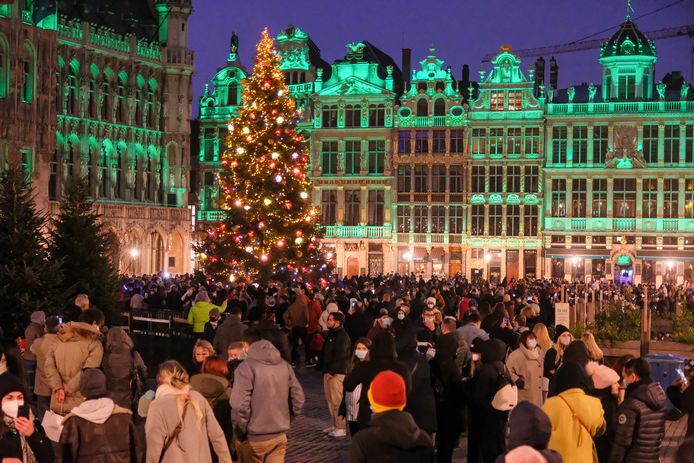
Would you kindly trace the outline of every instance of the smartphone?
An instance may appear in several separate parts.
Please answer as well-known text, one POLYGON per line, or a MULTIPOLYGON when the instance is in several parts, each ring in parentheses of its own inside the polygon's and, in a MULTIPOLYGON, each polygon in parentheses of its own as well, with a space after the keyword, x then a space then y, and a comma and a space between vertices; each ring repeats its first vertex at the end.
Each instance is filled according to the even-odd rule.
POLYGON ((26 404, 25 404, 18 407, 18 412, 17 416, 19 417, 23 417, 29 419, 30 415, 30 405, 26 404))
POLYGON ((505 325, 508 325, 509 323, 509 317, 504 317, 504 319, 503 320, 505 325))
POLYGON ((59 324, 63 324, 63 320, 62 316, 58 316, 58 318, 59 324))

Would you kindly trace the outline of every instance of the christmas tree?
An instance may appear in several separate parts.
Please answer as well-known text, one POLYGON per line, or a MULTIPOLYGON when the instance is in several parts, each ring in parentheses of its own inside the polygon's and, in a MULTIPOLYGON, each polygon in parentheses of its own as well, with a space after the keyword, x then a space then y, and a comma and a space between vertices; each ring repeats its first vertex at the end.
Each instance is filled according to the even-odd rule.
POLYGON ((317 223, 318 209, 310 204, 311 183, 306 175, 309 160, 307 147, 303 135, 296 130, 300 113, 291 97, 279 66, 281 57, 276 53, 272 39, 265 30, 258 45, 253 73, 243 84, 243 103, 238 114, 229 124, 229 133, 218 180, 220 189, 219 202, 227 217, 217 226, 208 231, 207 237, 198 249, 202 263, 207 273, 219 279, 265 279, 296 272, 304 275, 327 269, 320 243, 320 231, 317 223))
POLYGON ((112 320, 117 320, 116 306, 117 272, 110 256, 112 237, 103 227, 100 214, 93 209, 93 203, 88 196, 88 187, 82 178, 73 178, 68 181, 66 192, 60 203, 60 213, 53 221, 50 251, 52 258, 61 262, 61 268, 65 283, 65 291, 70 298, 82 292, 88 294, 92 306, 101 309, 112 320))
POLYGON ((61 291, 62 277, 60 270, 60 262, 49 260, 48 243, 45 234, 46 216, 36 211, 31 189, 27 182, 23 170, 12 166, 0 176, 0 299, 4 308, 0 312, 0 324, 6 337, 22 336, 27 325, 32 311, 42 310, 49 314, 57 313, 65 300, 61 291))

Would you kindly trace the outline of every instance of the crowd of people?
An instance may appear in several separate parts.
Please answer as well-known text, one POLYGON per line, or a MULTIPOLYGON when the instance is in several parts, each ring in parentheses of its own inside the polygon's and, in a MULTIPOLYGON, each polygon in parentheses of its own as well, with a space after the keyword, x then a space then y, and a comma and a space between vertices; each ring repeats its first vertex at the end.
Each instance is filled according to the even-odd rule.
MULTIPOLYGON (((324 280, 314 285, 299 278, 289 283, 222 284, 191 276, 166 277, 159 275, 124 279, 120 296, 122 308, 133 313, 170 309, 189 322, 192 338, 181 337, 180 343, 190 343, 190 358, 167 359, 158 365, 146 365, 127 329, 105 326, 104 314, 90 305, 88 295, 78 295, 74 308, 56 317, 34 312, 21 344, 7 339, 0 343, 0 396, 1 402, 0 457, 3 463, 86 462, 284 462, 288 444, 287 435, 294 418, 302 413, 305 397, 296 373, 322 375, 324 399, 331 420, 322 432, 330 439, 350 439, 348 454, 339 457, 349 462, 450 462, 466 434, 468 463, 539 462, 658 462, 665 430, 666 396, 684 413, 694 410, 694 390, 684 378, 664 390, 651 376, 648 360, 628 356, 608 362, 589 331, 576 340, 567 326, 554 325, 553 303, 563 298, 618 298, 637 304, 644 288, 603 282, 585 285, 548 280, 469 281, 462 277, 426 280, 394 275, 324 280)), ((694 294, 690 288, 663 285, 649 293, 667 301, 653 310, 694 309, 694 294)), ((682 444, 682 462, 690 457, 693 441, 682 444)), ((694 423, 686 433, 694 436, 694 423)))

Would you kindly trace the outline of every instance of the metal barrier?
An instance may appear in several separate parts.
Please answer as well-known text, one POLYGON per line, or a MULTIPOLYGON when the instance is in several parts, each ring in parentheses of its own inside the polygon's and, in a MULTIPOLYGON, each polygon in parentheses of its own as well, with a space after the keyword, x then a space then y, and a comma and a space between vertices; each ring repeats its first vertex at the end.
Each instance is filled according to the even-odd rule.
POLYGON ((122 312, 121 315, 128 320, 126 328, 130 334, 143 334, 153 336, 167 337, 172 335, 183 336, 191 335, 191 328, 186 319, 181 317, 179 313, 169 310, 160 310, 156 311, 143 311, 135 314, 128 312, 122 312))

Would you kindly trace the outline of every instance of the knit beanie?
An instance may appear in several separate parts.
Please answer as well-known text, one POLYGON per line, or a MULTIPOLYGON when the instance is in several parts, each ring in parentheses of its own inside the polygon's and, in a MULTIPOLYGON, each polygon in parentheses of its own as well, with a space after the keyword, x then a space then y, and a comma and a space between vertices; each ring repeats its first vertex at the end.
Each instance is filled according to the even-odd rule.
POLYGON ((506 463, 547 463, 546 458, 539 452, 528 445, 517 447, 507 453, 503 461, 506 463))
POLYGON ((88 400, 101 398, 107 396, 106 378, 104 374, 101 370, 94 368, 89 368, 81 371, 80 384, 80 393, 88 400))
POLYGON ((338 311, 339 309, 337 304, 333 302, 329 302, 331 303, 328 303, 326 309, 328 313, 334 313, 338 311))
POLYGON ((398 374, 389 370, 385 370, 378 374, 372 381, 368 393, 368 397, 372 410, 376 413, 382 413, 391 410, 397 410, 402 411, 406 404, 406 389, 404 379, 398 374))
POLYGON ((555 344, 557 342, 559 337, 565 332, 571 331, 566 326, 559 324, 561 325, 556 325, 555 329, 554 340, 555 344))
POLYGON ((20 379, 8 372, 0 375, 0 400, 9 393, 18 391, 26 394, 24 385, 20 379))

